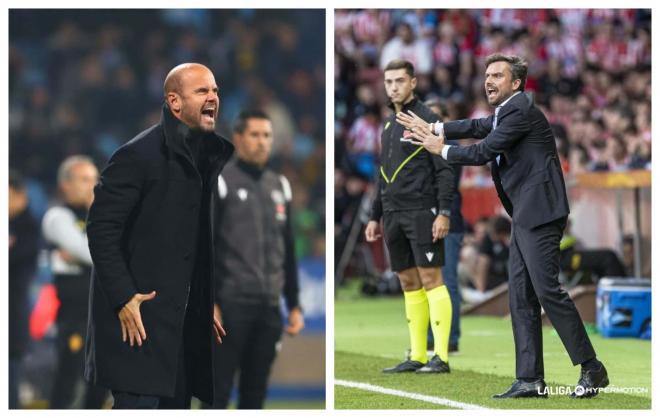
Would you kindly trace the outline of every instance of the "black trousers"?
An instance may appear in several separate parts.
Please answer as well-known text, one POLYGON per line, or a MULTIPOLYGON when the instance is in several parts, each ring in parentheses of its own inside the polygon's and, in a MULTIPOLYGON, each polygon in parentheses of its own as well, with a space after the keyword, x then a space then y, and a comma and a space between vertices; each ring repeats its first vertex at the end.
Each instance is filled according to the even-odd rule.
POLYGON ((560 252, 559 244, 567 218, 562 218, 529 230, 513 224, 512 228, 509 265, 509 299, 516 354, 516 378, 544 378, 541 320, 541 307, 543 307, 567 351, 574 365, 580 364, 596 356, 581 319, 573 302, 568 295, 560 286, 558 281, 560 252))
POLYGON ((283 328, 282 317, 278 306, 272 306, 265 304, 226 304, 222 306, 223 324, 227 333, 221 345, 214 346, 214 403, 211 408, 220 409, 225 409, 228 405, 235 376, 238 371, 239 409, 262 409, 264 403, 269 375, 276 353, 276 346, 280 340, 283 328))
POLYGON ((86 329, 86 315, 69 315, 62 310, 56 321, 58 330, 57 341, 57 350, 58 362, 50 397, 49 408, 54 409, 67 409, 73 407, 75 390, 78 384, 83 384, 85 389, 82 408, 87 409, 101 409, 108 395, 108 391, 85 381, 83 376, 84 372, 84 345, 86 329))

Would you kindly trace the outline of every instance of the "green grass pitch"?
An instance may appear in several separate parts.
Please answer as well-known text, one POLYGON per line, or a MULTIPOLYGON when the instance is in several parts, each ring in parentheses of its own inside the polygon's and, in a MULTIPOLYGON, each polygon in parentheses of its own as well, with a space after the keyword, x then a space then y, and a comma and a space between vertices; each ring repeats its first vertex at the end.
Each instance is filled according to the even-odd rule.
MULTIPOLYGON (((515 359, 510 321, 491 317, 463 317, 459 354, 450 358, 451 373, 446 375, 385 375, 380 370, 402 360, 409 345, 402 297, 365 298, 360 296, 353 283, 346 288, 339 289, 335 306, 335 379, 363 383, 420 395, 425 395, 487 408, 520 409, 651 409, 651 342, 634 339, 605 339, 594 333, 590 337, 599 357, 608 369, 611 388, 646 388, 646 393, 602 393, 593 399, 575 400, 565 395, 553 394, 547 399, 494 400, 491 395, 506 390, 514 379, 515 359)), ((454 407, 335 384, 335 408, 340 409, 445 409, 454 407)), ((551 327, 544 327, 544 358, 546 383, 552 387, 574 387, 579 375, 579 366, 573 367, 558 336, 551 327)))

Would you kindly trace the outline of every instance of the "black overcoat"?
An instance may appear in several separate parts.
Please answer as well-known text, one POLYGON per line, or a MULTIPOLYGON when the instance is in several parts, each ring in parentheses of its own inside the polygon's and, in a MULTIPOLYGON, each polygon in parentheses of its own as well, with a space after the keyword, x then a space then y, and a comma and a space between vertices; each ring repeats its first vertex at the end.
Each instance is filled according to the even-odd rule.
POLYGON ((209 190, 216 190, 218 174, 233 152, 233 144, 214 133, 203 134, 204 158, 208 158, 208 169, 201 176, 184 142, 187 136, 196 134, 174 117, 165 104, 160 123, 146 130, 121 147, 112 155, 94 190, 95 198, 88 217, 87 234, 94 266, 90 291, 88 330, 86 345, 85 376, 91 382, 110 389, 141 394, 170 397, 174 395, 179 351, 182 347, 184 319, 188 302, 196 300, 196 306, 190 311, 198 314, 196 340, 185 342, 198 348, 193 362, 197 366, 192 383, 193 395, 211 403, 213 394, 211 348, 214 343, 212 323, 213 267, 207 251, 198 251, 199 233, 209 233, 210 254, 213 254, 212 220, 213 208, 202 206, 214 204, 209 190), (140 348, 122 341, 118 310, 136 293, 148 293, 155 290, 156 298, 142 303, 141 314, 147 337, 140 348), (190 298, 193 270, 198 290, 202 297, 190 298), (209 184, 203 188, 203 175, 209 184))

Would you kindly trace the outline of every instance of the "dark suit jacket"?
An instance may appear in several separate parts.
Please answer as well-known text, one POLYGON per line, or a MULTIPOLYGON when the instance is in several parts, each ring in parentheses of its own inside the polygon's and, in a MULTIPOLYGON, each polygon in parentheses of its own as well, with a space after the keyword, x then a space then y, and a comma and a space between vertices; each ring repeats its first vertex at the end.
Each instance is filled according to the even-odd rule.
POLYGON ((90 250, 94 265, 90 294, 89 320, 86 349, 86 378, 97 385, 114 390, 149 395, 174 396, 179 350, 183 350, 184 320, 187 308, 194 317, 191 321, 197 328, 195 337, 189 337, 185 343, 197 350, 195 362, 198 368, 188 382, 195 396, 212 403, 213 395, 211 350, 213 342, 212 327, 212 262, 204 248, 200 248, 200 234, 208 234, 210 243, 213 220, 208 214, 213 213, 211 191, 217 189, 217 176, 233 151, 233 145, 212 132, 201 137, 208 169, 200 175, 183 140, 194 133, 174 117, 165 104, 160 123, 141 133, 116 151, 101 175, 99 184, 94 189, 95 199, 89 213, 87 231, 90 250), (147 337, 141 347, 130 347, 122 338, 117 312, 135 293, 148 293, 155 290, 157 297, 141 304, 141 314, 147 337))
POLYGON ((483 140, 475 144, 463 147, 453 145, 448 152, 447 159, 450 164, 473 165, 482 165, 492 161, 491 169, 498 194, 505 208, 516 224, 530 229, 568 215, 569 208, 563 176, 557 152, 554 136, 547 120, 541 111, 535 106, 531 97, 523 93, 515 96, 499 110, 497 128, 492 130, 493 116, 480 119, 454 121, 443 124, 446 139, 477 138, 483 140), (500 165, 494 160, 501 154, 500 165))

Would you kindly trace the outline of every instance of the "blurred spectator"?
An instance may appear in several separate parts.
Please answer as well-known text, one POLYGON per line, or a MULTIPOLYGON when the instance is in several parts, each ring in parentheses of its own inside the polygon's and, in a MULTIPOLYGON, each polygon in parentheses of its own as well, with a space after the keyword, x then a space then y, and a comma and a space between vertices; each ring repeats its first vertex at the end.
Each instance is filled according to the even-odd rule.
POLYGON ((588 249, 584 248, 577 238, 571 234, 571 221, 569 217, 560 245, 560 266, 563 271, 571 274, 577 272, 582 272, 590 275, 593 282, 597 282, 601 277, 623 277, 626 275, 623 264, 617 255, 613 250, 605 248, 595 249, 588 249))
POLYGON ((427 75, 431 72, 433 63, 432 56, 429 43, 422 39, 416 37, 410 24, 406 23, 400 23, 396 28, 396 35, 387 42, 383 47, 380 58, 380 65, 382 70, 391 61, 395 59, 404 59, 412 63, 416 71, 417 76, 422 76, 427 75))
POLYGON ((20 408, 18 392, 18 388, 22 374, 22 360, 27 348, 29 340, 28 327, 28 290, 33 279, 37 265, 37 258, 39 238, 38 225, 28 209, 29 201, 27 191, 22 176, 10 168, 9 175, 8 198, 9 234, 8 240, 9 246, 8 266, 9 270, 9 321, 8 347, 9 355, 9 398, 8 405, 10 410, 20 408))
MULTIPOLYGON (((458 277, 458 265, 459 257, 463 235, 465 231, 465 223, 462 213, 462 198, 460 190, 460 181, 462 170, 462 166, 458 165, 451 166, 454 177, 454 194, 451 207, 450 230, 448 234, 444 239, 444 247, 445 263, 442 269, 443 278, 450 295, 452 306, 452 322, 449 343, 449 353, 454 353, 458 352, 459 339, 460 335, 460 307, 461 297, 459 292, 458 277)), ((424 103, 438 116, 438 120, 443 121, 447 119, 447 110, 443 103, 438 100, 430 100, 424 103)), ((429 345, 432 338, 432 332, 429 328, 429 345)), ((457 142, 449 140, 448 144, 454 144, 457 142)))
POLYGON ((476 290, 483 292, 490 290, 508 281, 508 261, 511 233, 511 224, 510 220, 502 216, 495 216, 490 222, 488 234, 485 235, 479 250, 475 275, 472 280, 472 284, 476 290))
POLYGON ((365 114, 355 120, 348 133, 347 142, 347 155, 353 169, 364 178, 371 179, 376 170, 375 168, 374 161, 380 146, 381 127, 379 121, 379 109, 373 106, 366 109, 365 114))
POLYGON ((489 218, 483 217, 476 221, 472 227, 467 230, 464 236, 463 245, 460 252, 458 268, 458 272, 459 282, 462 287, 468 286, 476 274, 477 261, 482 243, 487 235, 489 226, 489 218))
POLYGON ((465 244, 461 250, 459 266, 459 278, 461 285, 461 294, 466 303, 474 303, 479 302, 487 298, 492 290, 504 283, 508 282, 508 263, 511 229, 511 221, 505 216, 495 216, 491 218, 481 218, 475 223, 472 233, 465 236, 465 244))
POLYGON ((634 257, 635 259, 634 250, 634 237, 631 235, 626 235, 623 239, 623 248, 622 261, 624 270, 626 276, 630 277, 634 277, 634 257))

